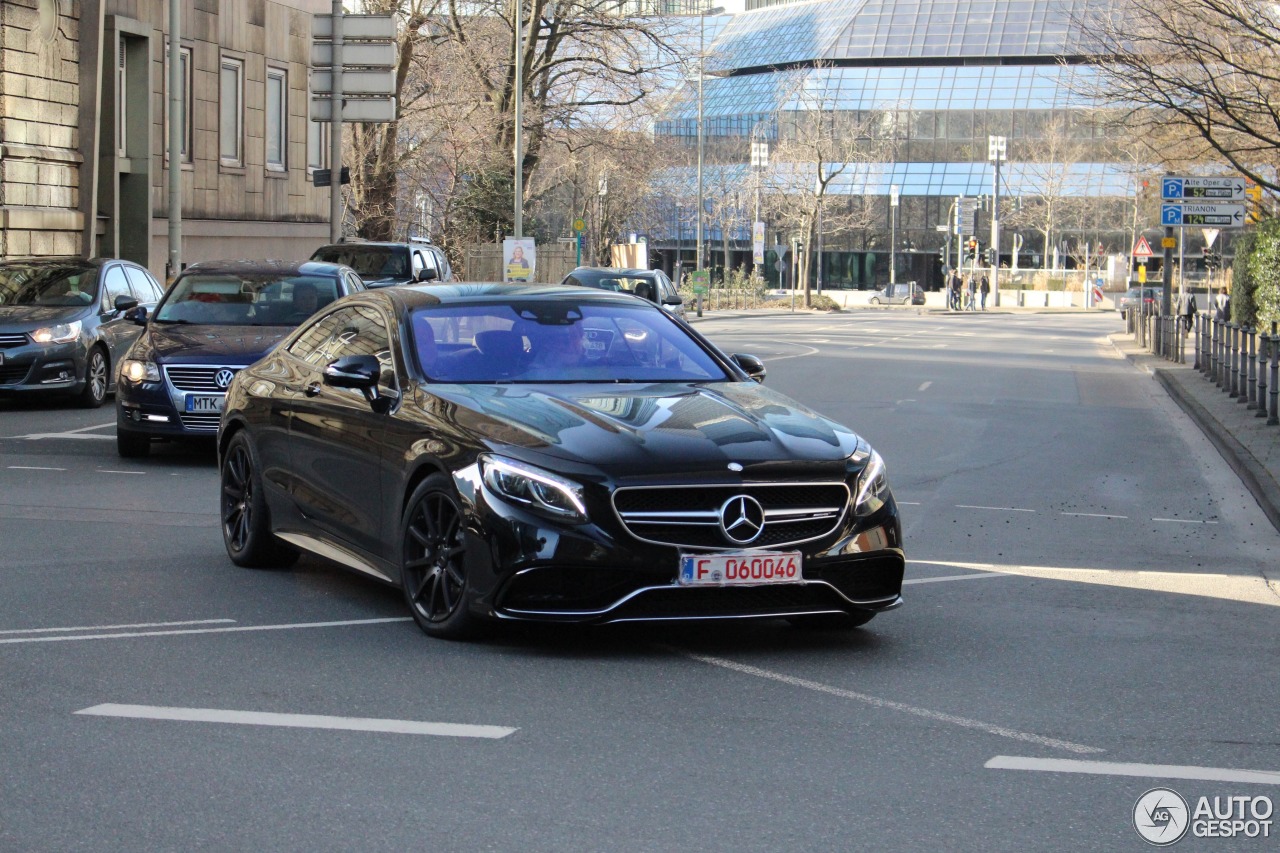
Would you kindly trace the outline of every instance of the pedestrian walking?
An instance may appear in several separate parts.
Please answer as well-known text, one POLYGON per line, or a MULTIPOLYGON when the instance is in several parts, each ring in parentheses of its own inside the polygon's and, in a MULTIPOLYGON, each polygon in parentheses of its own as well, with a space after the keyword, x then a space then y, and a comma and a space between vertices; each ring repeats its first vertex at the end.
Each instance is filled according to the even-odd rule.
POLYGON ((959 310, 960 304, 960 298, 961 280, 957 271, 953 270, 949 277, 947 285, 947 292, 948 306, 950 310, 959 310))
POLYGON ((1185 333, 1189 333, 1193 327, 1194 319, 1198 312, 1197 304, 1194 293, 1186 292, 1180 298, 1179 309, 1179 313, 1181 317, 1185 333))
POLYGON ((979 287, 981 306, 981 310, 985 312, 987 299, 990 292, 990 283, 986 274, 983 274, 979 287))
POLYGON ((1226 286, 1220 288, 1214 300, 1215 315, 1215 319, 1221 322, 1229 322, 1231 318, 1230 303, 1230 298, 1226 286))

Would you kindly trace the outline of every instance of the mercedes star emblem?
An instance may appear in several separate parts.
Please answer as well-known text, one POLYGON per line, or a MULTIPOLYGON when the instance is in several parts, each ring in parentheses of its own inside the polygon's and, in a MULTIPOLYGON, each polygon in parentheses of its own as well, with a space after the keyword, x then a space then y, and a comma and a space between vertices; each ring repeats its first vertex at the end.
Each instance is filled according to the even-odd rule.
POLYGON ((748 495, 737 495, 726 501, 719 510, 721 528, 726 538, 736 544, 747 544, 759 538, 764 526, 765 514, 760 502, 748 495))

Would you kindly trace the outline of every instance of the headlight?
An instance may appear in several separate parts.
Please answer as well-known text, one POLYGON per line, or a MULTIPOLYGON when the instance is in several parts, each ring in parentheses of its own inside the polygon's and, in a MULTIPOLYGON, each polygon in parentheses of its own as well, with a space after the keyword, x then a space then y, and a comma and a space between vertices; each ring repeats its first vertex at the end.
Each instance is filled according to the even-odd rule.
POLYGON ((157 365, 153 362, 134 359, 126 359, 121 364, 120 375, 125 379, 135 384, 145 381, 157 382, 160 378, 157 365))
POLYGON ((41 344, 56 343, 65 343, 75 340, 80 336, 82 328, 82 322, 77 320, 67 323, 38 329, 31 333, 34 341, 41 344))
POLYGON ((587 517, 580 485, 540 469, 500 457, 486 457, 481 460, 484 482, 488 488, 504 500, 532 511, 558 519, 577 522, 586 521, 587 517))
MULTIPOLYGON (((867 447, 865 456, 867 460, 865 466, 859 476, 855 501, 855 511, 876 508, 866 506, 879 498, 888 489, 885 473, 885 465, 883 460, 877 452, 867 447)), ((860 453, 855 453, 853 458, 857 458, 860 453)))

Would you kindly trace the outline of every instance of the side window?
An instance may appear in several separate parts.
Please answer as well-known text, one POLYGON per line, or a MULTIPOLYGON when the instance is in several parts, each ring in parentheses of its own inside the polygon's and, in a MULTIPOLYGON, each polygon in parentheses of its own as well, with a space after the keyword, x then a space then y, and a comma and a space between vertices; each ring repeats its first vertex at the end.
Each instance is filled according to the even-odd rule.
POLYGON ((338 358, 355 355, 375 355, 381 363, 383 372, 381 385, 396 388, 394 361, 391 354, 389 333, 381 315, 374 309, 364 306, 352 306, 334 312, 319 320, 298 338, 288 351, 319 371, 338 358))
POLYGON ((417 279, 420 270, 424 268, 424 260, 420 251, 413 251, 411 254, 411 274, 413 278, 417 279))
POLYGON ((451 275, 451 268, 446 254, 441 249, 433 252, 441 281, 450 279, 451 275))
POLYGON ((344 310, 328 314, 310 325, 294 342, 289 348, 289 353, 320 370, 334 358, 327 354, 334 345, 337 328, 349 312, 344 310))
POLYGON ((347 294, 353 293, 367 289, 362 281, 356 274, 347 272, 345 274, 345 285, 347 294))
POLYGON ((124 267, 125 271, 132 289, 134 297, 141 303, 146 304, 158 302, 163 294, 158 284, 142 269, 134 267, 124 267))
POLYGON ((103 279, 102 292, 102 304, 105 311, 114 311, 114 304, 117 297, 122 296, 132 297, 133 295, 121 265, 117 264, 108 268, 103 279))

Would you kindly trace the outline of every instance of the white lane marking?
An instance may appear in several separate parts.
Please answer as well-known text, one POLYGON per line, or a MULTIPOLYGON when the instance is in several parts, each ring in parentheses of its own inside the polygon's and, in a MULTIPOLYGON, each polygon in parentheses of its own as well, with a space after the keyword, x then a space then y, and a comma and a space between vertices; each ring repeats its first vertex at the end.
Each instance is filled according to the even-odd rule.
POLYGON ((956 505, 956 508, 962 508, 984 510, 1017 512, 1036 513, 1034 509, 1008 507, 982 506, 974 505, 956 505))
POLYGON ((997 572, 995 573, 981 573, 935 577, 903 580, 902 584, 915 584, 989 578, 1006 578, 1012 575, 997 572))
POLYGON ((283 630, 357 626, 411 621, 413 617, 392 617, 386 618, 326 622, 285 624, 254 626, 240 626, 223 628, 191 629, 65 636, 0 639, 0 644, 95 640, 161 636, 283 630))
POLYGON ((921 505, 920 502, 897 501, 896 503, 899 505, 921 505))
POLYGON ((1059 513, 1065 516, 1098 518, 1117 519, 1127 519, 1127 516, 1095 513, 1090 513, 1064 512, 1059 513))
POLYGON ((7 468, 13 470, 31 470, 54 471, 66 471, 66 468, 56 467, 32 466, 24 466, 12 465, 7 468))
POLYGON ((661 647, 687 658, 721 668, 802 688, 862 702, 880 708, 903 712, 931 720, 982 731, 989 734, 1082 754, 1106 752, 1102 749, 1020 731, 967 718, 923 708, 852 691, 797 677, 771 671, 725 659, 695 653, 669 646, 661 647))
POLYGON ((73 434, 89 432, 94 430, 103 429, 116 426, 116 422, 113 421, 97 425, 66 431, 61 434, 73 434))
POLYGON ((115 436, 66 433, 38 433, 18 436, 13 437, 19 439, 31 440, 54 439, 93 440, 113 440, 115 436))
POLYGON ((97 469, 98 473, 114 474, 143 475, 147 473, 146 471, 113 470, 111 469, 97 469))
POLYGON ((925 381, 919 386, 918 391, 922 392, 928 389, 932 385, 932 381, 925 381))
POLYGON ((983 765, 989 769, 1019 770, 1125 776, 1280 785, 1280 772, 1240 769, 1171 765, 1032 758, 1013 756, 996 756, 983 765))
POLYGON ((503 739, 519 729, 488 725, 458 724, 405 720, 241 711, 214 709, 170 707, 106 703, 77 711, 76 715, 87 715, 126 718, 318 729, 492 739, 503 739))
POLYGON ((1184 519, 1162 518, 1151 518, 1152 522, 1180 523, 1193 524, 1208 524, 1215 525, 1219 522, 1210 520, 1184 519))
POLYGON ((24 629, 10 629, 0 630, 0 635, 51 633, 116 630, 146 628, 169 627, 208 624, 226 624, 233 623, 237 620, 226 618, 214 619, 110 625, 48 628, 24 629))

